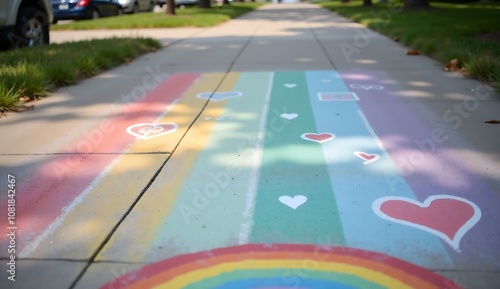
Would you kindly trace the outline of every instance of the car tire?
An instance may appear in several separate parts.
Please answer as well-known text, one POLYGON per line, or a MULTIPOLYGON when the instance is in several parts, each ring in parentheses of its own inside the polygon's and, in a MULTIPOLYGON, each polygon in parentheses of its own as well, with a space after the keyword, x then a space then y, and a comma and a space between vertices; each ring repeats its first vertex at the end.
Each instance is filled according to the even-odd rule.
POLYGON ((11 46, 9 42, 5 41, 0 41, 0 51, 5 51, 11 48, 11 46))
POLYGON ((99 11, 96 9, 95 8, 92 12, 91 19, 99 19, 100 17, 99 11))
POLYGON ((12 46, 16 48, 24 47, 26 46, 31 47, 36 45, 47 44, 49 43, 49 26, 47 14, 43 11, 34 7, 22 7, 19 11, 15 27, 14 34, 8 36, 12 46))

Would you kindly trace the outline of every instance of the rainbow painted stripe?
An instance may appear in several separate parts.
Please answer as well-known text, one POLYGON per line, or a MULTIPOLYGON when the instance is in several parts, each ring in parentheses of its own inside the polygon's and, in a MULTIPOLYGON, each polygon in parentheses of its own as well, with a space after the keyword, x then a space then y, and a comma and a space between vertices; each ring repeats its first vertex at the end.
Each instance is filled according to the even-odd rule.
POLYGON ((391 288, 398 289, 415 288, 422 289, 461 288, 451 281, 426 269, 392 257, 378 253, 344 247, 320 245, 288 244, 248 244, 177 256, 145 267, 137 271, 129 273, 101 287, 101 289, 120 288, 147 288, 164 289, 184 288, 188 289, 201 288, 205 289, 210 288, 224 289, 235 288, 275 289, 292 288, 302 289, 309 288, 321 289, 346 288, 391 288))

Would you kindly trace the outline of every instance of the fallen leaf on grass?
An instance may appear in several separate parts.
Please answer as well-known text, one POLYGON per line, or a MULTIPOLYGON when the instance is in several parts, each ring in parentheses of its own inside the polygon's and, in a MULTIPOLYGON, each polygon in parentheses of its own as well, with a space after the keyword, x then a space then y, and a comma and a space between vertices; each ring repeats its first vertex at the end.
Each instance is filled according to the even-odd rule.
POLYGON ((30 101, 31 99, 27 96, 23 96, 19 98, 20 102, 21 102, 25 103, 30 101))
POLYGON ((456 58, 449 61, 449 62, 445 64, 444 69, 446 71, 456 71, 460 70, 459 62, 456 58))
POLYGON ((500 120, 499 120, 491 119, 493 120, 489 120, 485 121, 485 123, 498 124, 500 124, 500 120))
POLYGON ((405 54, 408 55, 419 55, 420 53, 420 51, 416 49, 412 49, 414 50, 407 50, 405 54))

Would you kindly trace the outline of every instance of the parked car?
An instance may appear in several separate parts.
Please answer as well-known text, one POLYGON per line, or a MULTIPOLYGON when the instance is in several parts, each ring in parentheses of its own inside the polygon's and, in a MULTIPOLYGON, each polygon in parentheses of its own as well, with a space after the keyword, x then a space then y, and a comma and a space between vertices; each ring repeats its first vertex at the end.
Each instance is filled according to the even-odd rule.
POLYGON ((122 8, 125 13, 137 13, 143 11, 153 11, 155 4, 155 0, 116 0, 122 8))
POLYGON ((52 4, 54 15, 54 24, 59 20, 70 20, 93 19, 109 16, 119 15, 123 14, 123 10, 120 5, 112 0, 52 0, 52 4))
POLYGON ((52 7, 49 0, 32 1, 30 0, 0 0, 0 47, 3 48, 30 46, 49 43, 49 27, 53 18, 52 7))
MULTIPOLYGON (((196 5, 198 4, 198 0, 174 0, 175 6, 179 7, 180 6, 196 5)), ((156 0, 156 4, 163 8, 164 5, 166 5, 166 0, 156 0)))

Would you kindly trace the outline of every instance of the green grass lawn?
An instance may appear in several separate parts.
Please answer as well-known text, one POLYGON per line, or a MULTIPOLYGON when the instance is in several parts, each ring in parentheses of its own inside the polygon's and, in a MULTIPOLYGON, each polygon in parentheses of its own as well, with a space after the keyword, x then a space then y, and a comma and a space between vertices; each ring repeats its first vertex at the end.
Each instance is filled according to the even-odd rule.
POLYGON ((361 23, 390 37, 398 37, 402 43, 412 48, 417 49, 424 53, 445 63, 456 57, 462 66, 466 68, 468 74, 472 77, 492 84, 500 91, 500 42, 479 40, 478 36, 494 32, 500 32, 500 3, 474 3, 468 4, 430 3, 436 9, 413 11, 401 11, 395 8, 398 4, 394 3, 388 4, 383 4, 373 0, 374 7, 361 7, 362 1, 358 0, 351 1, 347 4, 342 4, 338 1, 334 2, 318 2, 322 7, 332 10, 357 22, 361 23), (389 17, 379 17, 382 13, 389 17))
POLYGON ((150 38, 115 38, 111 39, 92 40, 51 45, 0 52, 0 91, 0 116, 5 113, 16 109, 22 99, 34 99, 48 95, 55 88, 75 83, 79 80, 95 75, 102 71, 129 61, 141 54, 156 50, 162 46, 159 42, 150 38))
POLYGON ((137 14, 109 17, 93 20, 86 20, 78 21, 68 24, 57 24, 51 26, 51 30, 78 30, 101 29, 118 29, 141 28, 162 28, 185 27, 204 27, 213 26, 246 13, 266 3, 248 2, 250 3, 233 3, 230 5, 226 5, 219 7, 215 5, 210 9, 200 9, 196 7, 188 7, 184 9, 176 9, 176 15, 172 16, 161 13, 146 12, 137 14))

